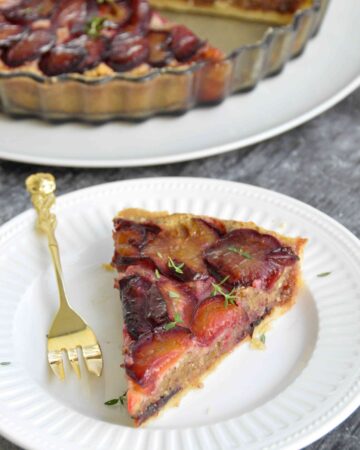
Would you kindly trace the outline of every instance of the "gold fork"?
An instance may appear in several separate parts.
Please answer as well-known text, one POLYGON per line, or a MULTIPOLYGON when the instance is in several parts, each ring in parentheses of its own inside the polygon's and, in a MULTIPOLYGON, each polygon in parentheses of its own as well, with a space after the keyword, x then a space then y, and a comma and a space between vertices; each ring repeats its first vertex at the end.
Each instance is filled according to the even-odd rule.
POLYGON ((55 202, 54 192, 56 188, 55 178, 50 174, 38 173, 28 177, 25 182, 27 190, 30 194, 33 205, 38 214, 37 229, 47 234, 48 244, 54 266, 60 301, 60 307, 49 331, 47 344, 48 350, 48 361, 52 370, 62 381, 65 377, 63 359, 63 352, 67 353, 70 363, 76 374, 80 378, 80 371, 77 348, 81 349, 88 370, 98 376, 101 375, 103 363, 101 350, 93 331, 77 313, 70 306, 65 291, 58 244, 55 236, 56 216, 51 210, 55 202))

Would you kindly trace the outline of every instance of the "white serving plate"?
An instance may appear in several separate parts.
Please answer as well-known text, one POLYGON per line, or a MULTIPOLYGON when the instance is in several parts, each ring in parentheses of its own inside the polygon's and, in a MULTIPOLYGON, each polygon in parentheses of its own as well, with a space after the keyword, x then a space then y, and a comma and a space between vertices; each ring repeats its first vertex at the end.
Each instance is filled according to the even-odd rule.
POLYGON ((360 42, 358 34, 360 19, 360 2, 356 0, 331 0, 328 12, 318 36, 311 41, 302 56, 288 63, 282 74, 262 81, 256 89, 246 94, 236 94, 217 107, 195 109, 180 117, 157 117, 142 123, 113 122, 97 126, 75 123, 70 123, 54 125, 34 119, 15 120, 2 116, 0 122, 0 158, 30 163, 63 166, 98 167, 138 166, 169 163, 194 159, 226 152, 253 144, 287 131, 313 118, 334 105, 360 86, 360 42))
POLYGON ((298 201, 274 192, 247 185, 215 180, 184 178, 153 178, 112 183, 85 189, 60 197, 57 204, 58 238, 62 250, 65 279, 72 304, 93 328, 103 349, 104 371, 100 379, 83 372, 80 382, 70 368, 66 367, 67 378, 64 383, 55 378, 47 365, 45 337, 58 303, 55 284, 45 240, 34 231, 35 213, 27 211, 0 228, 0 361, 11 365, 0 365, 0 433, 24 448, 40 450, 176 450, 297 449, 313 442, 338 424, 360 405, 360 242, 346 229, 324 214, 298 201), (177 408, 170 409, 146 427, 134 430, 124 408, 104 406, 104 402, 123 393, 126 387, 121 361, 121 310, 118 292, 113 289, 113 274, 100 266, 112 256, 112 218, 119 209, 130 206, 150 209, 206 214, 228 219, 252 220, 262 226, 292 236, 309 237, 303 264, 304 284, 295 307, 276 322, 268 333, 266 351, 253 351, 245 344, 236 349, 205 381, 203 389, 190 392, 177 408), (320 279, 317 274, 330 271, 331 275, 320 279))

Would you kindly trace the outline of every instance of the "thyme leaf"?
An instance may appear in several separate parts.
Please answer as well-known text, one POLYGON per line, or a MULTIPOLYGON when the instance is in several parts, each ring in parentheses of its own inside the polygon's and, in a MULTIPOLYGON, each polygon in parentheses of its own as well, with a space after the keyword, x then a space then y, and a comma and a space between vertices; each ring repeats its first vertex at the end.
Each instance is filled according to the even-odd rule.
POLYGON ((108 406, 112 406, 120 403, 123 407, 124 405, 126 400, 127 392, 126 390, 124 393, 117 398, 111 399, 105 402, 104 404, 108 406))
POLYGON ((321 277, 320 278, 329 276, 331 273, 332 272, 325 272, 317 274, 317 277, 321 277))
POLYGON ((174 317, 174 321, 168 323, 164 325, 164 329, 167 331, 175 327, 178 323, 182 323, 183 321, 180 314, 178 313, 176 313, 174 317))
POLYGON ((228 250, 234 253, 236 253, 242 256, 246 259, 252 259, 252 257, 248 252, 244 251, 241 247, 239 248, 231 246, 227 248, 229 249, 228 250))
POLYGON ((103 29, 106 18, 104 17, 94 16, 91 20, 87 22, 86 27, 86 31, 87 35, 94 38, 99 36, 102 29, 103 29))
POLYGON ((176 273, 183 274, 183 272, 182 268, 184 267, 184 263, 178 264, 175 263, 173 259, 169 256, 168 259, 168 266, 169 268, 174 270, 176 273))

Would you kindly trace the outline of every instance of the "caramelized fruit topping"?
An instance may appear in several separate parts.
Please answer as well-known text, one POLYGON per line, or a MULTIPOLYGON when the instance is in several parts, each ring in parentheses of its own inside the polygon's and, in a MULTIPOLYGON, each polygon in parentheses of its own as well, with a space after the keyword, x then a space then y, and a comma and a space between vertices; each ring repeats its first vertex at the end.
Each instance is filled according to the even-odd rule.
POLYGON ((296 263, 298 258, 291 248, 282 246, 276 238, 267 234, 262 234, 252 229, 237 229, 226 234, 204 252, 204 257, 209 266, 210 270, 217 275, 218 279, 222 279, 227 278, 226 282, 233 285, 246 287, 250 286, 257 287, 261 289, 270 289, 274 284, 281 274, 285 266, 290 266, 296 263))

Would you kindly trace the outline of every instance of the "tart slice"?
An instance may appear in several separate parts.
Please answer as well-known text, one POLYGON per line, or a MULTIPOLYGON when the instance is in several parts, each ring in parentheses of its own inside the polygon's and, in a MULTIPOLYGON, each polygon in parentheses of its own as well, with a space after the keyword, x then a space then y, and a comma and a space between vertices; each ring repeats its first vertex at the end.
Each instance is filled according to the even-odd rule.
POLYGON ((117 271, 116 286, 119 290, 124 314, 123 344, 124 363, 128 383, 127 404, 129 412, 137 427, 158 413, 172 399, 176 399, 188 389, 199 386, 202 378, 228 353, 238 344, 253 335, 254 329, 276 315, 284 312, 294 304, 300 282, 300 260, 306 240, 301 238, 289 238, 261 228, 250 222, 229 221, 187 214, 152 213, 142 210, 128 209, 121 211, 114 220, 114 240, 115 250, 112 262, 117 271))

